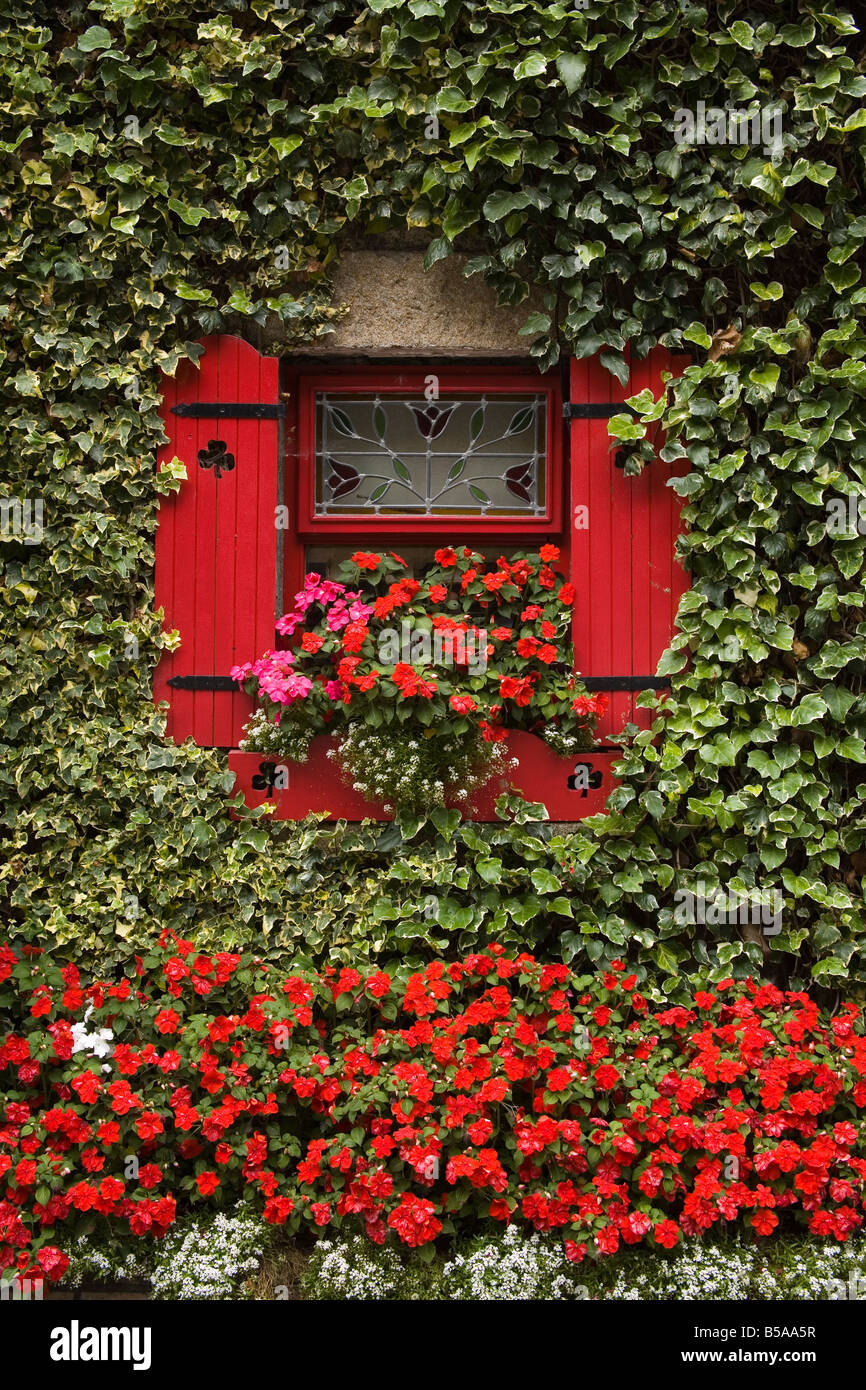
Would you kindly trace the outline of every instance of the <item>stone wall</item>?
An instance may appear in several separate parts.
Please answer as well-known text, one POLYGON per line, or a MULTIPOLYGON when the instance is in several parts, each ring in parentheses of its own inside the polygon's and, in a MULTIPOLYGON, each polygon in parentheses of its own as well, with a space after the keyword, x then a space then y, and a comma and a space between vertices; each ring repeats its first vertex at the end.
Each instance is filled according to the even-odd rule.
POLYGON ((425 272, 421 250, 352 250, 344 252, 335 273, 335 303, 348 305, 348 314, 336 323, 336 329, 302 351, 305 356, 383 356, 394 355, 502 358, 525 357, 533 335, 519 336, 519 331, 531 310, 542 307, 539 296, 532 296, 517 307, 497 307, 495 294, 479 274, 465 279, 461 273, 467 257, 452 255, 425 272))

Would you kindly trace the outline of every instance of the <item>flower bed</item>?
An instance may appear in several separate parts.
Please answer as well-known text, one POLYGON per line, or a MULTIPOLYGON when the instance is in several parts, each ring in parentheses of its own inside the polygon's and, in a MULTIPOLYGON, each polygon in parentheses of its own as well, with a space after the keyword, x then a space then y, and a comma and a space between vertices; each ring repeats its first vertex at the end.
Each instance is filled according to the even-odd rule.
POLYGON ((695 995, 692 1006, 652 1008, 621 967, 592 978, 491 947, 459 961, 361 975, 354 969, 280 972, 246 956, 197 954, 192 943, 165 938, 129 981, 84 985, 74 965, 59 967, 35 948, 0 948, 0 1009, 15 1022, 0 1048, 5 1099, 0 1132, 0 1268, 37 1269, 56 1279, 66 1268, 65 1246, 98 1217, 135 1237, 164 1236, 181 1212, 251 1198, 275 1227, 364 1230, 376 1243, 393 1238, 412 1248, 508 1221, 561 1236, 569 1259, 613 1253, 621 1244, 672 1247, 685 1235, 740 1225, 763 1236, 785 1223, 842 1241, 861 1225, 866 1166, 861 1111, 866 1102, 866 1042, 860 1009, 846 1004, 830 1019, 804 994, 731 979, 695 995))

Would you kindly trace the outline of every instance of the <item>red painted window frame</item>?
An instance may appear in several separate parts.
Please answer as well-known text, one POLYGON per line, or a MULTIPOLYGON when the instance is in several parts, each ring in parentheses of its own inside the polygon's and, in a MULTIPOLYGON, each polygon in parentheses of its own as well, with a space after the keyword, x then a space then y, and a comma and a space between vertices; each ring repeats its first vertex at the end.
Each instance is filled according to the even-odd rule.
POLYGON ((444 539, 481 537, 544 536, 563 531, 563 449, 561 377, 557 370, 541 373, 528 367, 478 365, 410 366, 380 364, 368 367, 334 365, 312 370, 300 369, 295 380, 297 419, 295 458, 297 463, 296 498, 297 536, 306 542, 329 536, 353 536, 360 545, 366 536, 440 536, 444 539), (454 513, 423 517, 410 513, 391 513, 382 517, 363 512, 324 517, 315 515, 315 398, 317 391, 376 391, 381 395, 416 392, 423 397, 426 380, 432 374, 438 377, 440 395, 530 392, 547 396, 547 511, 544 517, 484 516, 454 513))

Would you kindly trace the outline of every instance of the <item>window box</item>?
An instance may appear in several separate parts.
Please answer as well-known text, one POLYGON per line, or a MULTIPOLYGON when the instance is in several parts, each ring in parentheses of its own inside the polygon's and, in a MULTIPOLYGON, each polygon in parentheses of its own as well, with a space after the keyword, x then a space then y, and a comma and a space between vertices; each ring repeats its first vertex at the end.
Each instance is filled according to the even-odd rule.
MULTIPOLYGON (((484 822, 496 821, 495 802, 511 782, 527 800, 543 802, 552 821, 576 821, 604 811, 606 800, 617 783, 610 770, 620 751, 605 750, 593 751, 568 759, 559 757, 535 734, 510 730, 507 742, 510 754, 518 760, 519 768, 511 778, 489 784, 478 794, 464 813, 466 818, 484 822)), ((308 763, 278 762, 273 754, 233 751, 229 754, 229 767, 236 777, 233 795, 242 791, 246 806, 257 807, 267 801, 273 804, 275 820, 298 820, 311 813, 327 813, 329 821, 392 820, 393 815, 363 799, 344 782, 327 753, 336 740, 320 736, 312 742, 308 763)))

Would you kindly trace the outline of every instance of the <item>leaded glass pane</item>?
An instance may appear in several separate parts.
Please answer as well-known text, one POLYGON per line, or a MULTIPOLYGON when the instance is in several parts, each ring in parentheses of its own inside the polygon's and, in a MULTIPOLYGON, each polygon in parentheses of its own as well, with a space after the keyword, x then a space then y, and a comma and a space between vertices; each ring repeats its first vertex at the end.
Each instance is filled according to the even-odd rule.
POLYGON ((418 396, 319 393, 316 399, 316 514, 322 516, 364 511, 376 514, 400 513, 545 516, 546 506, 546 396, 521 394, 442 398, 431 403, 418 396))

